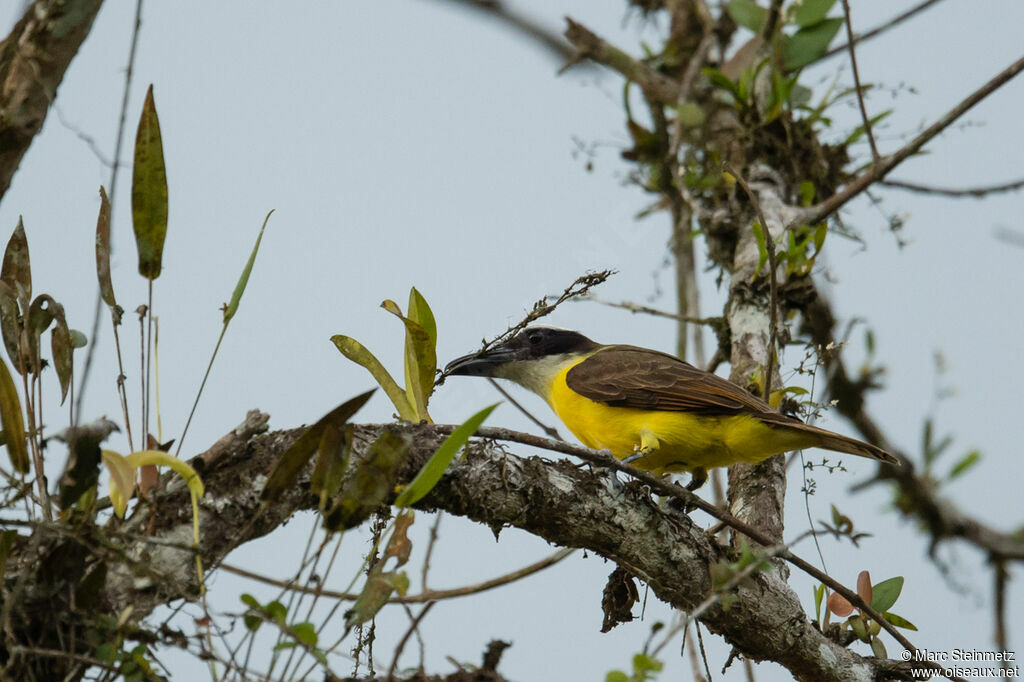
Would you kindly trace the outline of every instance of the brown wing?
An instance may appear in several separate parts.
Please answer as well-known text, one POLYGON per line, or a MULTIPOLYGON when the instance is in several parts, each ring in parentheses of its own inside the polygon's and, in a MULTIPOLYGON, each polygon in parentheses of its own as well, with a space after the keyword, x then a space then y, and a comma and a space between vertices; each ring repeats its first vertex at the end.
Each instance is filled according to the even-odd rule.
POLYGON ((608 346, 572 368, 567 374, 566 381, 571 389, 592 400, 614 406, 653 410, 682 411, 705 416, 721 416, 741 414, 755 414, 768 421, 789 424, 801 422, 777 412, 760 399, 721 377, 699 369, 668 354, 632 346, 608 346))

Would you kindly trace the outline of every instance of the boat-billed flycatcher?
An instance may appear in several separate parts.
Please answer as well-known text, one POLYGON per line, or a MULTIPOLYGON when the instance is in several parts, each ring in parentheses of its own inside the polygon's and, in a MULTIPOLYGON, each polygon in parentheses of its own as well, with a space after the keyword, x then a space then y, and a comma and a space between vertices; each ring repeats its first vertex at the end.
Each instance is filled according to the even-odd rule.
POLYGON ((741 462, 756 463, 785 451, 816 447, 898 464, 892 455, 873 445, 810 425, 772 409, 767 403, 723 378, 697 368, 667 353, 626 345, 601 345, 574 331, 539 326, 527 328, 509 340, 485 352, 463 356, 449 363, 444 374, 497 377, 514 381, 544 398, 565 425, 588 447, 609 450, 616 458, 633 460, 636 467, 656 473, 686 471, 693 473, 692 487, 704 482, 707 469, 741 462))

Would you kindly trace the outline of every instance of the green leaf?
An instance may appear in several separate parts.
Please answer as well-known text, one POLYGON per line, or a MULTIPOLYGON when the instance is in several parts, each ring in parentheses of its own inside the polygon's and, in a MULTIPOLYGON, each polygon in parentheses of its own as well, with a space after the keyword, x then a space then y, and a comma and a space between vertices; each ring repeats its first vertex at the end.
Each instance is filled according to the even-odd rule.
POLYGON ((757 276, 768 259, 766 236, 763 228, 759 222, 755 221, 752 225, 752 230, 756 240, 759 254, 759 259, 757 267, 754 273, 753 278, 757 276))
POLYGON ((730 0, 727 6, 727 10, 729 14, 736 23, 750 30, 755 33, 759 33, 764 25, 768 14, 766 9, 749 0, 730 0))
POLYGON ((975 449, 970 451, 960 460, 954 465, 949 474, 948 479, 952 480, 962 475, 979 462, 981 458, 981 454, 979 450, 975 449))
POLYGON ((56 323, 51 333, 51 350, 54 363, 61 389, 61 405, 66 398, 72 378, 73 366, 73 355, 74 345, 71 333, 62 313, 56 317, 56 323))
POLYGON ((139 273, 152 281, 160 275, 162 264, 162 254, 168 223, 168 189, 159 121, 153 95, 153 86, 149 85, 137 131, 135 146, 132 189, 132 207, 133 225, 139 259, 139 273))
POLYGON ((407 397, 416 414, 415 422, 430 420, 426 405, 433 389, 434 375, 436 368, 436 350, 426 330, 412 319, 403 315, 400 308, 394 301, 386 300, 380 306, 400 319, 406 327, 405 354, 404 365, 407 397))
POLYGON ((888 657, 886 649, 883 642, 877 637, 873 637, 871 640, 871 645, 872 651, 877 658, 882 659, 887 659, 888 657))
POLYGON ((318 636, 314 624, 310 622, 302 622, 291 625, 291 632, 299 642, 307 646, 312 647, 316 645, 318 641, 318 636))
POLYGON ((605 682, 630 682, 629 676, 624 672, 620 670, 613 670, 606 674, 605 682))
POLYGON ((870 604, 871 608, 877 612, 883 613, 889 610, 896 602, 901 592, 904 583, 904 579, 901 575, 881 582, 873 586, 872 591, 873 595, 870 604))
POLYGON ((409 580, 405 572, 392 572, 384 573, 372 572, 352 608, 345 615, 346 627, 349 628, 366 622, 373 618, 387 602, 393 592, 397 591, 402 595, 408 590, 409 580))
POLYGON ((422 327, 427 333, 432 343, 436 346, 437 338, 437 333, 436 322, 431 309, 422 295, 415 287, 411 287, 408 306, 408 317, 422 327))
POLYGON ((374 355, 360 343, 350 337, 342 335, 334 335, 330 339, 345 357, 367 369, 392 402, 402 420, 416 422, 416 415, 405 393, 398 385, 388 372, 374 355))
POLYGON ((837 0, 801 0, 790 5, 790 15, 787 20, 791 23, 794 23, 802 27, 810 27, 817 24, 823 20, 834 5, 837 0))
POLYGON ((243 615, 243 621, 247 630, 254 632, 258 630, 263 623, 263 619, 258 615, 251 613, 247 613, 243 615))
POLYGON ((330 530, 344 530, 359 525, 384 503, 393 492, 399 469, 406 458, 410 442, 409 435, 387 430, 370 447, 346 478, 334 504, 324 516, 324 526, 330 530))
POLYGON ((266 216, 248 260, 242 271, 231 298, 223 313, 223 324, 228 324, 235 314, 237 310, 246 287, 257 255, 265 228, 273 211, 272 209, 266 216))
POLYGON ((273 621, 279 625, 284 627, 287 614, 287 608, 279 601, 275 600, 268 603, 263 609, 264 613, 273 621))
POLYGON ((106 304, 110 306, 117 305, 113 289, 110 267, 111 243, 110 229, 111 215, 110 203, 104 188, 100 186, 100 192, 101 204, 97 222, 95 242, 96 264, 101 297, 106 304))
POLYGON ((704 67, 701 72, 708 78, 712 85, 731 93, 735 98, 739 99, 737 84, 722 72, 710 67, 704 67))
POLYGON ((285 452, 274 466, 261 493, 262 500, 275 499, 294 484, 300 472, 319 446, 322 434, 327 425, 332 425, 337 428, 341 428, 369 399, 374 391, 372 390, 357 396, 337 407, 319 420, 302 434, 285 452))
POLYGON ((346 424, 343 431, 332 425, 328 425, 324 428, 317 451, 317 459, 310 483, 312 492, 319 497, 321 512, 325 509, 328 498, 338 490, 348 465, 354 434, 354 428, 352 424, 346 424))
POLYGON ((414 479, 399 494, 394 503, 397 507, 406 507, 410 506, 419 500, 431 490, 438 482, 459 450, 476 431, 483 422, 500 403, 496 403, 476 413, 451 433, 423 467, 414 479))
POLYGON ((784 36, 782 42, 782 59, 784 68, 791 71, 801 68, 817 60, 827 52, 828 46, 844 22, 842 18, 833 18, 824 20, 812 26, 802 28, 791 36, 784 36))
POLYGON ((821 618, 821 607, 824 597, 826 587, 823 582, 813 588, 816 619, 820 622, 821 618))
MULTIPOLYGON (((851 145, 860 139, 866 133, 866 127, 862 124, 855 129, 854 132, 849 135, 844 142, 845 147, 851 145)), ((877 114, 873 117, 869 118, 869 122, 872 128, 879 122, 891 114, 894 110, 890 109, 877 114)))
POLYGON ((262 605, 259 602, 252 594, 247 593, 243 593, 240 597, 242 603, 254 609, 262 611, 263 609, 262 605))
POLYGON ((893 625, 902 628, 914 631, 918 630, 914 624, 898 615, 890 612, 886 612, 882 614, 884 619, 893 625))
POLYGON ((5 362, 0 359, 0 425, 3 431, 4 439, 12 465, 18 473, 29 473, 29 459, 21 403, 14 382, 5 362))

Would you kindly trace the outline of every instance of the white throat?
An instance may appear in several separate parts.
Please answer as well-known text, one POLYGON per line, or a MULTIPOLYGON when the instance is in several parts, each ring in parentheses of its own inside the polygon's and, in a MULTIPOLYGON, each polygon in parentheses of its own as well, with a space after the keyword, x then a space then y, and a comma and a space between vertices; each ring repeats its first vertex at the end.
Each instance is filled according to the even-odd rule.
POLYGON ((513 381, 542 397, 547 401, 550 395, 553 381, 566 367, 574 364, 580 360, 580 354, 561 354, 548 356, 535 360, 509 362, 502 365, 495 371, 495 376, 513 381))

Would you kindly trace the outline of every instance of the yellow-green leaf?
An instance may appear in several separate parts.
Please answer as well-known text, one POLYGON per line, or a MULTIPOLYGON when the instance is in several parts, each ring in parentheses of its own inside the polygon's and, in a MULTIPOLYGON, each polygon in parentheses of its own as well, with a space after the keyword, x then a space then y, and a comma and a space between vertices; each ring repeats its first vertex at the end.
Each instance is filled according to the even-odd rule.
POLYGON ((228 323, 236 312, 250 276, 261 242, 263 234, 273 210, 271 210, 266 216, 248 260, 242 272, 234 290, 230 301, 225 308, 224 313, 224 324, 228 323))
POLYGON ((437 331, 436 322, 433 313, 426 300, 416 288, 412 287, 410 291, 408 310, 408 317, 422 327, 427 333, 432 343, 436 346, 437 338, 437 331))
POLYGON ((497 403, 476 413, 451 433, 427 462, 413 480, 402 491, 395 500, 395 505, 401 507, 411 506, 429 492, 438 482, 459 450, 476 431, 483 422, 498 405, 497 403))
POLYGON ((366 622, 373 618, 387 602, 393 592, 397 590, 402 595, 408 590, 409 580, 404 571, 383 573, 379 572, 372 572, 359 596, 354 603, 352 608, 345 615, 346 627, 349 628, 366 622))
POLYGON ((162 264, 162 254, 168 223, 168 189, 159 121, 153 95, 153 86, 149 85, 137 131, 134 160, 132 192, 132 208, 133 224, 139 259, 139 273, 152 281, 160 275, 162 264))
POLYGON ((4 439, 14 469, 20 473, 27 473, 29 469, 29 458, 24 426, 22 410, 19 397, 12 377, 5 363, 0 359, 0 424, 3 430, 4 439))
POLYGON ((372 390, 355 397, 337 407, 320 419, 296 440, 281 457, 275 465, 269 476, 261 494, 262 499, 274 499, 293 485, 302 469, 308 462, 318 447, 324 430, 328 424, 339 429, 368 401, 374 391, 372 390))
POLYGON ((95 241, 96 265, 101 297, 108 306, 116 306, 116 302, 112 282, 110 268, 110 256, 111 252, 110 233, 111 210, 110 203, 104 188, 100 186, 100 192, 101 204, 98 217, 95 241))
POLYGON ((115 513, 119 518, 123 518, 127 508, 128 501, 134 493, 134 469, 127 461, 125 457, 112 450, 102 449, 102 461, 107 468, 110 476, 109 487, 109 495, 115 513))
MULTIPOLYGON (((433 388, 434 376, 436 369, 436 350, 429 334, 422 326, 410 318, 403 315, 399 307, 392 300, 386 300, 380 305, 401 320, 406 327, 405 354, 404 366, 406 385, 406 394, 416 413, 416 421, 424 421, 431 422, 427 409, 427 403, 433 388)), ((431 315, 430 322, 434 321, 431 315)))
POLYGON ((395 407, 401 419, 414 422, 418 421, 412 406, 405 394, 392 377, 375 356, 359 342, 347 336, 341 335, 334 335, 330 339, 345 357, 367 369, 383 390, 395 407))

